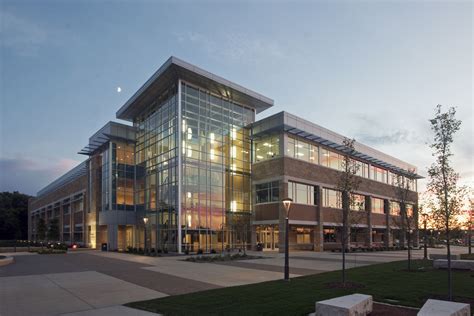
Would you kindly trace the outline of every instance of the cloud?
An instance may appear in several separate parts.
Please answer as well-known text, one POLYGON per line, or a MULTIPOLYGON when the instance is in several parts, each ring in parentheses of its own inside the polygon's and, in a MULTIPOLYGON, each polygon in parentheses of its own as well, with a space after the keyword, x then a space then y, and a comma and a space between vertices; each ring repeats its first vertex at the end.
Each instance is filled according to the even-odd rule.
POLYGON ((268 59, 276 58, 279 59, 288 57, 289 53, 286 48, 277 41, 267 38, 255 38, 250 35, 242 33, 225 33, 217 34, 213 38, 198 32, 189 31, 185 32, 175 33, 178 42, 186 46, 192 47, 203 50, 210 56, 217 59, 229 60, 243 62, 257 62, 263 58, 268 59))
POLYGON ((398 127, 390 127, 387 119, 388 115, 384 115, 384 119, 381 123, 379 116, 373 116, 358 114, 354 116, 356 123, 357 129, 353 134, 357 141, 370 145, 381 145, 404 144, 427 144, 428 139, 422 136, 426 133, 422 128, 417 131, 398 127))
POLYGON ((0 158, 0 191, 17 191, 28 194, 34 195, 41 189, 80 163, 79 161, 65 158, 55 160, 41 161, 30 158, 0 158))
POLYGON ((0 46, 5 49, 14 49, 19 55, 26 56, 32 56, 36 55, 38 50, 46 41, 48 37, 46 30, 35 23, 6 11, 0 11, 0 19, 1 23, 0 34, 0 46))

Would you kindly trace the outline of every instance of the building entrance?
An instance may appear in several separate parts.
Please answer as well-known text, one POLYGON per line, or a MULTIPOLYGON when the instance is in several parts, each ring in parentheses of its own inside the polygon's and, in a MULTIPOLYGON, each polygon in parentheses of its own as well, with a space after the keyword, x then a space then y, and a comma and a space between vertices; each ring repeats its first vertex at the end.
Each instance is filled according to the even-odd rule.
POLYGON ((266 225, 264 226, 258 226, 256 230, 257 234, 257 243, 262 245, 263 250, 273 250, 278 249, 278 244, 279 232, 278 225, 266 225))

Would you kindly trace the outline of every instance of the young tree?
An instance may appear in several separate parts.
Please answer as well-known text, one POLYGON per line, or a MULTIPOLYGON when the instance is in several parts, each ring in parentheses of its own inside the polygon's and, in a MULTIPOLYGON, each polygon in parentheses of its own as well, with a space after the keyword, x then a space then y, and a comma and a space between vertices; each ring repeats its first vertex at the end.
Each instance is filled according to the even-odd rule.
POLYGON ((436 109, 436 113, 434 118, 430 120, 431 128, 434 133, 434 140, 431 146, 434 152, 435 161, 428 170, 429 178, 429 182, 427 188, 434 197, 436 203, 433 207, 432 211, 437 221, 443 224, 446 235, 447 245, 448 275, 448 294, 449 300, 452 300, 452 279, 451 262, 450 231, 461 210, 462 193, 458 186, 459 175, 454 170, 451 165, 450 159, 453 154, 451 152, 451 146, 454 140, 453 136, 460 129, 461 121, 455 118, 456 111, 454 107, 449 108, 447 112, 442 113, 442 106, 438 105, 436 109))
MULTIPOLYGON (((416 214, 414 214, 414 199, 412 189, 410 185, 411 181, 405 177, 397 174, 396 179, 395 194, 400 204, 400 215, 392 218, 393 223, 400 228, 402 236, 407 239, 407 258, 408 256, 407 267, 408 271, 411 271, 411 257, 412 233, 417 227, 416 214), (409 206, 413 207, 410 210, 409 206)), ((410 171, 412 174, 413 172, 411 169, 410 171)))
POLYGON ((47 235, 49 240, 54 241, 59 241, 60 237, 59 222, 58 218, 54 218, 50 221, 47 235))
POLYGON ((350 239, 351 229, 351 223, 354 222, 355 217, 358 217, 356 212, 351 212, 351 205, 354 204, 353 193, 357 190, 360 183, 360 179, 356 175, 360 166, 355 160, 351 158, 355 153, 354 145, 355 141, 354 139, 349 139, 345 138, 343 141, 344 150, 344 154, 341 166, 342 171, 337 180, 337 189, 341 192, 342 202, 342 227, 341 240, 342 262, 342 282, 345 287, 346 281, 346 248, 350 239))
POLYGON ((39 218, 37 222, 37 226, 36 228, 37 234, 37 238, 41 241, 45 240, 47 228, 45 222, 46 221, 42 218, 39 218))

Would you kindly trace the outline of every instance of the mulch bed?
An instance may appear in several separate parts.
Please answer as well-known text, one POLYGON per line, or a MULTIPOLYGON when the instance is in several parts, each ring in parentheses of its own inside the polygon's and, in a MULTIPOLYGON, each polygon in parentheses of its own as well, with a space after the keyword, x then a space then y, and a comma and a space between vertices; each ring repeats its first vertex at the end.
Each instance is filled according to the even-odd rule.
POLYGON ((372 313, 368 314, 371 316, 416 316, 419 310, 418 309, 408 308, 400 306, 391 305, 373 302, 373 309, 372 313))

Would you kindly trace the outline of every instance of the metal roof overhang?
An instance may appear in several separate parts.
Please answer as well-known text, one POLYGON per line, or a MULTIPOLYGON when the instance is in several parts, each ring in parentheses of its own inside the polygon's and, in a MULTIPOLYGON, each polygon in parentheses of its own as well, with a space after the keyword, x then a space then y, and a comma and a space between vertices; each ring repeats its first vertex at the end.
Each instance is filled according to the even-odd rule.
MULTIPOLYGON (((294 127, 286 125, 284 125, 277 127, 252 136, 254 137, 262 135, 266 135, 278 131, 282 131, 298 136, 334 149, 338 151, 346 153, 350 153, 350 151, 347 147, 333 142, 323 138, 306 132, 294 127)), ((383 167, 392 171, 406 176, 412 178, 416 179, 420 179, 425 178, 417 174, 413 173, 370 156, 357 151, 353 151, 351 155, 362 160, 364 160, 378 166, 383 167)))
POLYGON ((111 140, 117 140, 127 142, 131 142, 133 143, 134 141, 127 138, 117 136, 106 133, 102 133, 103 136, 95 137, 99 140, 93 140, 80 151, 77 153, 89 156, 90 156, 98 149, 111 140))
POLYGON ((255 109, 257 114, 273 106, 274 102, 273 100, 209 72, 172 56, 155 72, 152 76, 116 113, 116 117, 120 119, 131 121, 145 108, 149 105, 162 93, 170 87, 170 82, 176 82, 180 79, 190 83, 195 84, 210 91, 211 93, 231 99, 238 103, 255 109))

